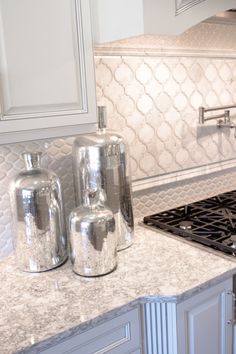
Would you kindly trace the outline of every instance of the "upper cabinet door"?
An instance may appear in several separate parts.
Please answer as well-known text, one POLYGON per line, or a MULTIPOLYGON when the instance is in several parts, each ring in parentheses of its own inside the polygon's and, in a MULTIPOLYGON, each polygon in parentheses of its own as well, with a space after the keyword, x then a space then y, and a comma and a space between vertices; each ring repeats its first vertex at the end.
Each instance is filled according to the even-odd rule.
POLYGON ((96 43, 103 43, 130 37, 147 34, 150 35, 178 35, 194 25, 219 12, 235 7, 235 0, 155 0, 91 0, 93 14, 94 32, 94 38, 96 43))
POLYGON ((0 133, 0 143, 48 137, 71 135, 82 132, 95 131, 96 113, 95 86, 90 21, 89 0, 0 0, 0 70, 1 100, 0 133))

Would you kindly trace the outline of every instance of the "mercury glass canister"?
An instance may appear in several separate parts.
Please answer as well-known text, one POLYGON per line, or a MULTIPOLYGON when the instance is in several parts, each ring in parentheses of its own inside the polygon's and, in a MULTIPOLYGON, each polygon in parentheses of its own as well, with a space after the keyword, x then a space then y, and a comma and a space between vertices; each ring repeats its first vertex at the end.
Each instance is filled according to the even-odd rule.
POLYGON ((76 198, 76 202, 78 206, 83 204, 82 192, 85 188, 84 184, 83 167, 85 156, 90 167, 90 186, 94 189, 98 180, 101 181, 101 188, 104 190, 107 197, 106 205, 110 208, 114 215, 117 228, 118 251, 128 247, 132 244, 134 227, 133 216, 131 188, 130 173, 128 158, 127 146, 122 136, 113 131, 106 131, 106 108, 102 106, 98 108, 98 124, 99 128, 97 133, 78 136, 75 140, 73 146, 73 164, 76 198))
POLYGON ((32 272, 39 272, 49 270, 58 266, 64 262, 67 258, 67 243, 65 230, 61 188, 59 179, 55 173, 46 169, 41 169, 41 152, 36 152, 32 153, 22 153, 25 162, 26 170, 20 173, 11 184, 11 197, 14 225, 14 243, 17 261, 20 268, 25 271, 32 272))
POLYGON ((117 264, 117 240, 115 230, 115 222, 112 211, 104 206, 99 199, 101 194, 97 191, 85 190, 83 193, 83 205, 73 210, 70 215, 69 219, 70 241, 70 256, 74 272, 80 275, 89 277, 107 274, 115 269, 117 264))

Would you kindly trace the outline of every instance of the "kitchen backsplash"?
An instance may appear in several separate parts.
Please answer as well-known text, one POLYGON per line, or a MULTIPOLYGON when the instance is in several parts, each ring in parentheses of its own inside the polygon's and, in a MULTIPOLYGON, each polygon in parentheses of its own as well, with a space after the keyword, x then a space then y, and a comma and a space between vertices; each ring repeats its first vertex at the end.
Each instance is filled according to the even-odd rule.
MULTIPOLYGON (((134 208, 136 219, 148 213, 162 210, 236 188, 236 168, 234 168, 234 157, 236 150, 236 140, 232 131, 226 130, 219 130, 214 126, 203 128, 198 126, 198 109, 200 105, 209 106, 231 104, 236 101, 236 56, 231 52, 226 56, 225 51, 219 52, 219 48, 205 52, 201 44, 205 35, 213 33, 218 36, 222 49, 225 44, 223 38, 235 39, 227 50, 234 48, 236 42, 236 27, 204 24, 186 33, 182 38, 148 38, 146 42, 142 39, 126 41, 97 48, 95 60, 96 64, 97 92, 98 103, 108 107, 108 126, 120 132, 125 136, 130 147, 132 174, 134 180, 160 175, 169 176, 172 172, 198 168, 203 165, 216 164, 220 161, 232 160, 231 169, 220 171, 223 165, 219 165, 218 172, 204 177, 198 176, 192 179, 164 185, 152 190, 134 193, 134 208), (196 51, 187 51, 192 43, 196 43, 196 51)), ((19 155, 26 150, 40 150, 44 152, 43 164, 57 173, 61 179, 67 216, 74 205, 74 194, 72 180, 71 149, 73 138, 66 138, 6 145, 0 146, 0 258, 12 252, 11 227, 11 216, 8 189, 9 182, 23 167, 23 162, 19 155)))
MULTIPOLYGON (((226 105, 230 105, 236 102, 236 26, 219 25, 203 23, 176 37, 153 36, 143 37, 138 37, 97 47, 96 67, 97 77, 97 94, 99 102, 107 106, 110 119, 110 126, 122 132, 129 141, 133 179, 139 179, 195 168, 203 165, 212 164, 216 165, 221 161, 235 159, 236 143, 233 130, 216 128, 216 120, 205 126, 198 126, 198 110, 200 106, 208 107, 226 105)), ((230 111, 232 116, 236 118, 236 109, 230 111)))
POLYGON ((138 179, 186 169, 227 160, 235 158, 236 142, 233 131, 217 129, 215 120, 213 127, 198 127, 198 107, 203 106, 211 106, 231 104, 236 101, 236 59, 200 58, 176 57, 149 57, 136 55, 130 56, 96 57, 98 96, 98 101, 107 106, 110 119, 110 126, 123 133, 129 143, 133 178, 138 179))
POLYGON ((151 188, 147 190, 142 190, 134 193, 133 204, 135 213, 136 221, 141 221, 144 216, 153 214, 190 203, 205 199, 212 196, 232 190, 236 190, 236 168, 223 171, 212 173, 206 176, 200 176, 193 178, 162 185, 157 188, 151 188))

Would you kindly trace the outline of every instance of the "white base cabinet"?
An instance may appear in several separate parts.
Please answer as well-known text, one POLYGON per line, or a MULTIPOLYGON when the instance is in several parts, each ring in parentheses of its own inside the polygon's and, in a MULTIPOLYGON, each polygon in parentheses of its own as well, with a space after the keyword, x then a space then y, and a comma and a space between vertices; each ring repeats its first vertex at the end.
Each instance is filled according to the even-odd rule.
POLYGON ((233 334, 232 321, 233 316, 232 309, 233 309, 230 282, 226 282, 212 289, 207 290, 200 294, 178 305, 177 310, 178 344, 178 351, 182 354, 232 354, 232 332, 233 334))
POLYGON ((232 354, 233 342, 232 336, 233 332, 233 308, 232 285, 232 280, 230 279, 215 286, 205 290, 181 303, 177 304, 173 303, 148 303, 143 306, 143 314, 145 326, 144 335, 145 340, 144 349, 144 354, 232 354))
MULTIPOLYGON (((233 354, 233 311, 232 278, 200 292, 196 295, 178 304, 169 302, 152 302, 144 304, 91 329, 62 341, 48 349, 40 350, 40 354, 159 354, 233 354)), ((28 353, 32 353, 29 349, 28 353)))

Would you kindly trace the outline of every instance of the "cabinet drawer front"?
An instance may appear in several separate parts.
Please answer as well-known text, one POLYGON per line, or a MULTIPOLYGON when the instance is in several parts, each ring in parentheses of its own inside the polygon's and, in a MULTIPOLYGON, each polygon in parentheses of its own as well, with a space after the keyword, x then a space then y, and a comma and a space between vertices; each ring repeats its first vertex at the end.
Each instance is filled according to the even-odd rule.
POLYGON ((52 347, 39 353, 48 354, 103 354, 107 353, 111 354, 132 353, 136 347, 140 347, 141 339, 140 322, 138 309, 134 309, 134 310, 108 321, 105 323, 83 333, 75 336, 52 347))

